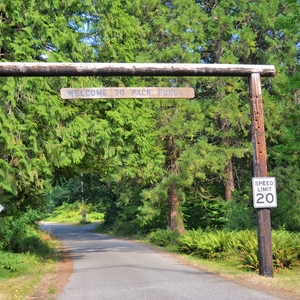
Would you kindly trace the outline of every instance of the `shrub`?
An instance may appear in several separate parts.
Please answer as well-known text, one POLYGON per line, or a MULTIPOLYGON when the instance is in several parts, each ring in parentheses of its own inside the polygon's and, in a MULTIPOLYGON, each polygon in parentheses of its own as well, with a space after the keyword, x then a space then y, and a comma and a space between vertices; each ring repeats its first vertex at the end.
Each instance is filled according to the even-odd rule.
POLYGON ((12 272, 25 271, 34 263, 34 259, 28 255, 26 254, 19 254, 4 252, 0 252, 0 268, 12 272))
MULTIPOLYGON (((205 259, 226 259, 232 262, 237 263, 239 267, 254 270, 258 270, 259 263, 258 258, 258 245, 257 232, 248 230, 228 232, 226 230, 210 231, 204 231, 200 229, 188 231, 179 240, 180 246, 180 250, 188 254, 193 254, 205 259)), ((296 233, 292 233, 282 230, 281 231, 272 231, 273 257, 273 264, 274 268, 290 268, 299 265, 300 259, 300 235, 296 233)))
POLYGON ((28 252, 33 253, 41 257, 45 257, 51 254, 53 250, 50 247, 47 243, 41 240, 39 235, 34 235, 24 238, 20 244, 22 253, 26 253, 28 252))
POLYGON ((137 220, 127 221, 118 220, 113 224, 112 229, 114 234, 129 236, 136 235, 140 233, 140 228, 138 224, 137 220))
POLYGON ((187 232, 184 236, 180 238, 180 250, 186 253, 196 255, 204 259, 227 259, 238 263, 240 267, 250 268, 256 270, 258 266, 257 247, 257 240, 255 232, 249 231, 229 232, 225 230, 209 231, 203 231, 201 228, 196 231, 194 230, 187 232))
POLYGON ((204 233, 203 230, 199 229, 198 230, 194 230, 186 231, 184 235, 179 239, 180 245, 180 251, 181 251, 188 254, 196 254, 197 246, 197 241, 201 239, 204 233))
POLYGON ((244 230, 246 231, 240 231, 232 233, 232 238, 230 244, 230 254, 231 252, 230 258, 232 261, 235 257, 239 264, 239 267, 255 270, 259 269, 258 268, 258 241, 256 232, 254 231, 244 230))
POLYGON ((182 252, 191 253, 196 255, 202 258, 209 259, 219 258, 224 256, 227 252, 229 247, 229 243, 232 237, 230 236, 233 234, 224 230, 210 231, 204 231, 200 229, 199 230, 186 233, 180 240, 180 248, 182 252))
POLYGON ((179 233, 174 231, 168 230, 159 229, 157 230, 152 232, 147 236, 150 242, 155 244, 159 246, 173 246, 178 244, 179 237, 179 233))
POLYGON ((274 267, 279 268, 290 268, 300 264, 300 235, 295 233, 291 233, 287 231, 283 230, 277 231, 272 231, 273 260, 274 267))
POLYGON ((0 250, 9 252, 18 253, 25 253, 29 252, 37 255, 41 257, 51 254, 51 250, 47 243, 41 240, 41 233, 38 228, 37 221, 40 215, 35 211, 29 210, 17 218, 5 218, 1 219, 0 224, 0 250))
POLYGON ((81 219, 79 223, 83 225, 91 224, 93 222, 90 221, 82 220, 81 219))
POLYGON ((210 259, 219 258, 225 255, 225 254, 228 250, 228 243, 230 242, 231 238, 231 233, 227 232, 228 231, 217 230, 219 231, 211 232, 205 232, 202 239, 198 242, 197 247, 197 255, 204 258, 210 259))
POLYGON ((7 249, 12 235, 11 225, 11 221, 7 218, 0 218, 0 251, 3 250, 7 249))

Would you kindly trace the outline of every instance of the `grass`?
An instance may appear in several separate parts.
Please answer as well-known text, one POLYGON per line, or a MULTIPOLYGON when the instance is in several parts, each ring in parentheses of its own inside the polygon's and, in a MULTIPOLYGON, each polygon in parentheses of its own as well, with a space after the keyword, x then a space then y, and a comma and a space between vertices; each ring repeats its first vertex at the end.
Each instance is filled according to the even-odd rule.
MULTIPOLYGON (((35 288, 41 280, 46 274, 54 274, 56 265, 57 265, 60 254, 57 250, 50 255, 46 258, 41 259, 35 255, 27 253, 22 255, 24 259, 23 262, 24 268, 20 268, 17 272, 12 272, 3 268, 0 269, 0 300, 18 300, 25 299, 25 297, 30 295, 35 292, 35 288)), ((57 249, 62 246, 60 242, 51 238, 48 233, 44 233, 41 238, 41 239, 49 244, 53 248, 57 249)), ((11 256, 15 255, 19 256, 21 254, 10 254, 11 256)))
POLYGON ((267 290, 270 292, 274 292, 280 295, 287 295, 293 299, 300 299, 300 268, 288 269, 280 269, 274 270, 274 278, 259 276, 257 272, 250 271, 246 271, 243 269, 237 268, 235 264, 225 261, 216 260, 214 261, 206 260, 193 256, 180 254, 180 256, 187 260, 192 264, 199 267, 204 269, 209 272, 217 274, 221 276, 245 285, 262 290, 267 290))
MULTIPOLYGON (((32 229, 32 235, 22 241, 20 248, 27 247, 24 253, 17 253, 0 251, 0 300, 14 300, 25 299, 26 296, 31 295, 36 292, 35 288, 42 280, 46 276, 49 280, 46 287, 49 299, 54 298, 51 295, 55 294, 57 289, 54 283, 55 271, 60 255, 59 251, 53 251, 50 249, 57 249, 62 246, 61 242, 54 240, 47 232, 35 232, 35 229, 32 229)), ((79 202, 71 205, 64 205, 56 209, 52 215, 46 220, 60 223, 83 224, 88 224, 92 222, 101 222, 104 218, 103 213, 94 212, 91 206, 79 202), (82 214, 83 209, 86 211, 86 219, 83 221, 82 214)), ((24 225, 20 220, 18 229, 22 237, 24 225)))
POLYGON ((77 224, 88 224, 94 222, 100 222, 104 219, 102 214, 98 213, 91 213, 86 215, 86 219, 85 221, 83 220, 81 215, 78 211, 78 213, 73 212, 75 213, 70 213, 66 215, 59 215, 46 218, 45 221, 53 222, 58 223, 77 224))
POLYGON ((58 290, 56 288, 51 285, 51 286, 48 291, 48 294, 53 294, 58 290))
POLYGON ((43 275, 48 271, 53 271, 55 263, 49 263, 49 262, 37 267, 33 268, 29 271, 22 275, 20 274, 14 277, 4 280, 0 280, 0 299, 6 300, 19 300, 23 299, 34 292, 34 288, 40 281, 43 275))

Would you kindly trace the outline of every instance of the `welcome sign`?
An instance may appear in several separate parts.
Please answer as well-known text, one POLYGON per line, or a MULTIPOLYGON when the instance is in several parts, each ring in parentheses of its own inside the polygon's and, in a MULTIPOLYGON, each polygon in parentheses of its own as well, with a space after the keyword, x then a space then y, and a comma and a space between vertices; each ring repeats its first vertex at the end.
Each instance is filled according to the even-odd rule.
POLYGON ((64 88, 60 90, 61 98, 64 99, 86 99, 109 98, 194 98, 195 94, 193 88, 175 88, 153 87, 131 87, 123 88, 112 87, 108 88, 64 88))

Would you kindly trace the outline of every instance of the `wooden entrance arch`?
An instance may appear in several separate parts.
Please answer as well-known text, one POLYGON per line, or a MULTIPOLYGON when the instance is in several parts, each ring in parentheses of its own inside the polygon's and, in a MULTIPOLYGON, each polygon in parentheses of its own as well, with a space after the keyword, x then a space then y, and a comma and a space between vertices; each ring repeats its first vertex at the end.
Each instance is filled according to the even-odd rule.
MULTIPOLYGON (((63 76, 216 76, 249 77, 249 88, 251 108, 253 154, 254 177, 267 177, 267 170, 266 149, 264 125, 263 107, 261 85, 261 77, 271 77, 275 76, 275 67, 271 65, 247 65, 215 64, 168 64, 146 63, 34 63, 24 63, 4 62, 0 64, 0 77, 11 77, 40 76, 44 77, 63 76)), ((273 277, 272 255, 271 225, 269 208, 256 208, 259 257, 259 274, 263 276, 273 277)))

